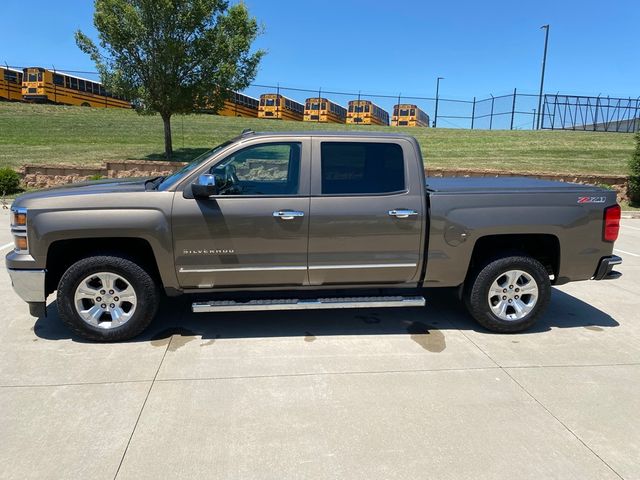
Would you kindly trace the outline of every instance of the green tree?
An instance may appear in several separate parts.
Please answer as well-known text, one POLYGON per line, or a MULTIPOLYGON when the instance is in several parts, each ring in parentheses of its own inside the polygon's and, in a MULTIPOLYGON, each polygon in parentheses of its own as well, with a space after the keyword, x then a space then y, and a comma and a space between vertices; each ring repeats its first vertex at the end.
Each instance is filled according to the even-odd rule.
POLYGON ((629 164, 630 171, 628 192, 631 200, 636 203, 640 203, 640 130, 636 134, 636 147, 629 164))
POLYGON ((95 0, 94 24, 98 32, 99 47, 86 35, 79 30, 75 34, 76 43, 81 50, 89 55, 95 63, 105 87, 114 93, 133 99, 138 113, 158 113, 163 120, 165 152, 167 159, 172 156, 171 115, 188 113, 205 106, 218 110, 230 90, 243 90, 255 77, 263 51, 251 52, 251 45, 259 33, 257 21, 251 17, 243 3, 230 6, 226 0, 95 0))

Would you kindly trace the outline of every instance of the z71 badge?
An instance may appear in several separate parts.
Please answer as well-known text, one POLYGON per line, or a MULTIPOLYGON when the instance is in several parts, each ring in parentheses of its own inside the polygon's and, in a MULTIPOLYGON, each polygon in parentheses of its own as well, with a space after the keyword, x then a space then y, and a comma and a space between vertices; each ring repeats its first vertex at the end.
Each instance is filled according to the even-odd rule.
POLYGON ((606 197, 602 196, 580 196, 582 197, 578 197, 577 203, 579 204, 594 203, 598 204, 601 203, 605 203, 606 201, 606 197))

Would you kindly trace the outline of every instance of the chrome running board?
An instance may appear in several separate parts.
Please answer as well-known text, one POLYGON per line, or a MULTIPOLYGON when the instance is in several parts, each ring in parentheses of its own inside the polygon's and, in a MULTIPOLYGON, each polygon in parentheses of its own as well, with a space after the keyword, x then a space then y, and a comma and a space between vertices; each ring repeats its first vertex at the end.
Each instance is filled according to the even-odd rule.
POLYGON ((193 313, 218 312, 245 311, 290 310, 360 308, 421 307, 426 303, 424 296, 379 296, 377 297, 340 297, 309 299, 286 299, 264 300, 250 300, 245 302, 229 300, 221 301, 196 302, 191 305, 193 313))

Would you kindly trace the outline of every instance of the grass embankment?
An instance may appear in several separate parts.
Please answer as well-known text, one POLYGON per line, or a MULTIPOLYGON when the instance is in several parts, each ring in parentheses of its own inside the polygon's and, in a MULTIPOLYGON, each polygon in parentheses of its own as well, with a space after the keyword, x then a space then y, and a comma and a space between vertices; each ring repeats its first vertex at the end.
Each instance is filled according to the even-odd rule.
MULTIPOLYGON (((427 164, 436 167, 499 169, 523 172, 628 174, 627 164, 634 147, 633 135, 628 134, 556 131, 501 131, 348 126, 226 117, 211 115, 173 116, 173 138, 176 160, 187 160, 248 128, 258 131, 289 130, 363 130, 407 133, 415 136, 420 142, 427 164)), ((127 110, 0 103, 0 166, 20 166, 27 163, 43 163, 98 164, 106 160, 145 159, 163 159, 163 129, 161 119, 156 116, 142 116, 127 110)))

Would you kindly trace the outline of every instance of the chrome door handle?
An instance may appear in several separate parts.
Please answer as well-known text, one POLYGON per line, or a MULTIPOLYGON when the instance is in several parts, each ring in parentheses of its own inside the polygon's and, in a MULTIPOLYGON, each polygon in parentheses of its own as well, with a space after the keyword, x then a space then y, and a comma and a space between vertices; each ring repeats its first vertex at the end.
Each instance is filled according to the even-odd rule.
POLYGON ((300 211, 286 210, 279 210, 273 212, 273 217, 275 217, 279 218, 283 220, 291 220, 297 217, 304 217, 304 212, 300 211))
POLYGON ((393 209, 395 210, 390 210, 389 209, 388 214, 397 218, 408 218, 409 216, 413 216, 418 215, 418 212, 414 210, 406 209, 393 209))

